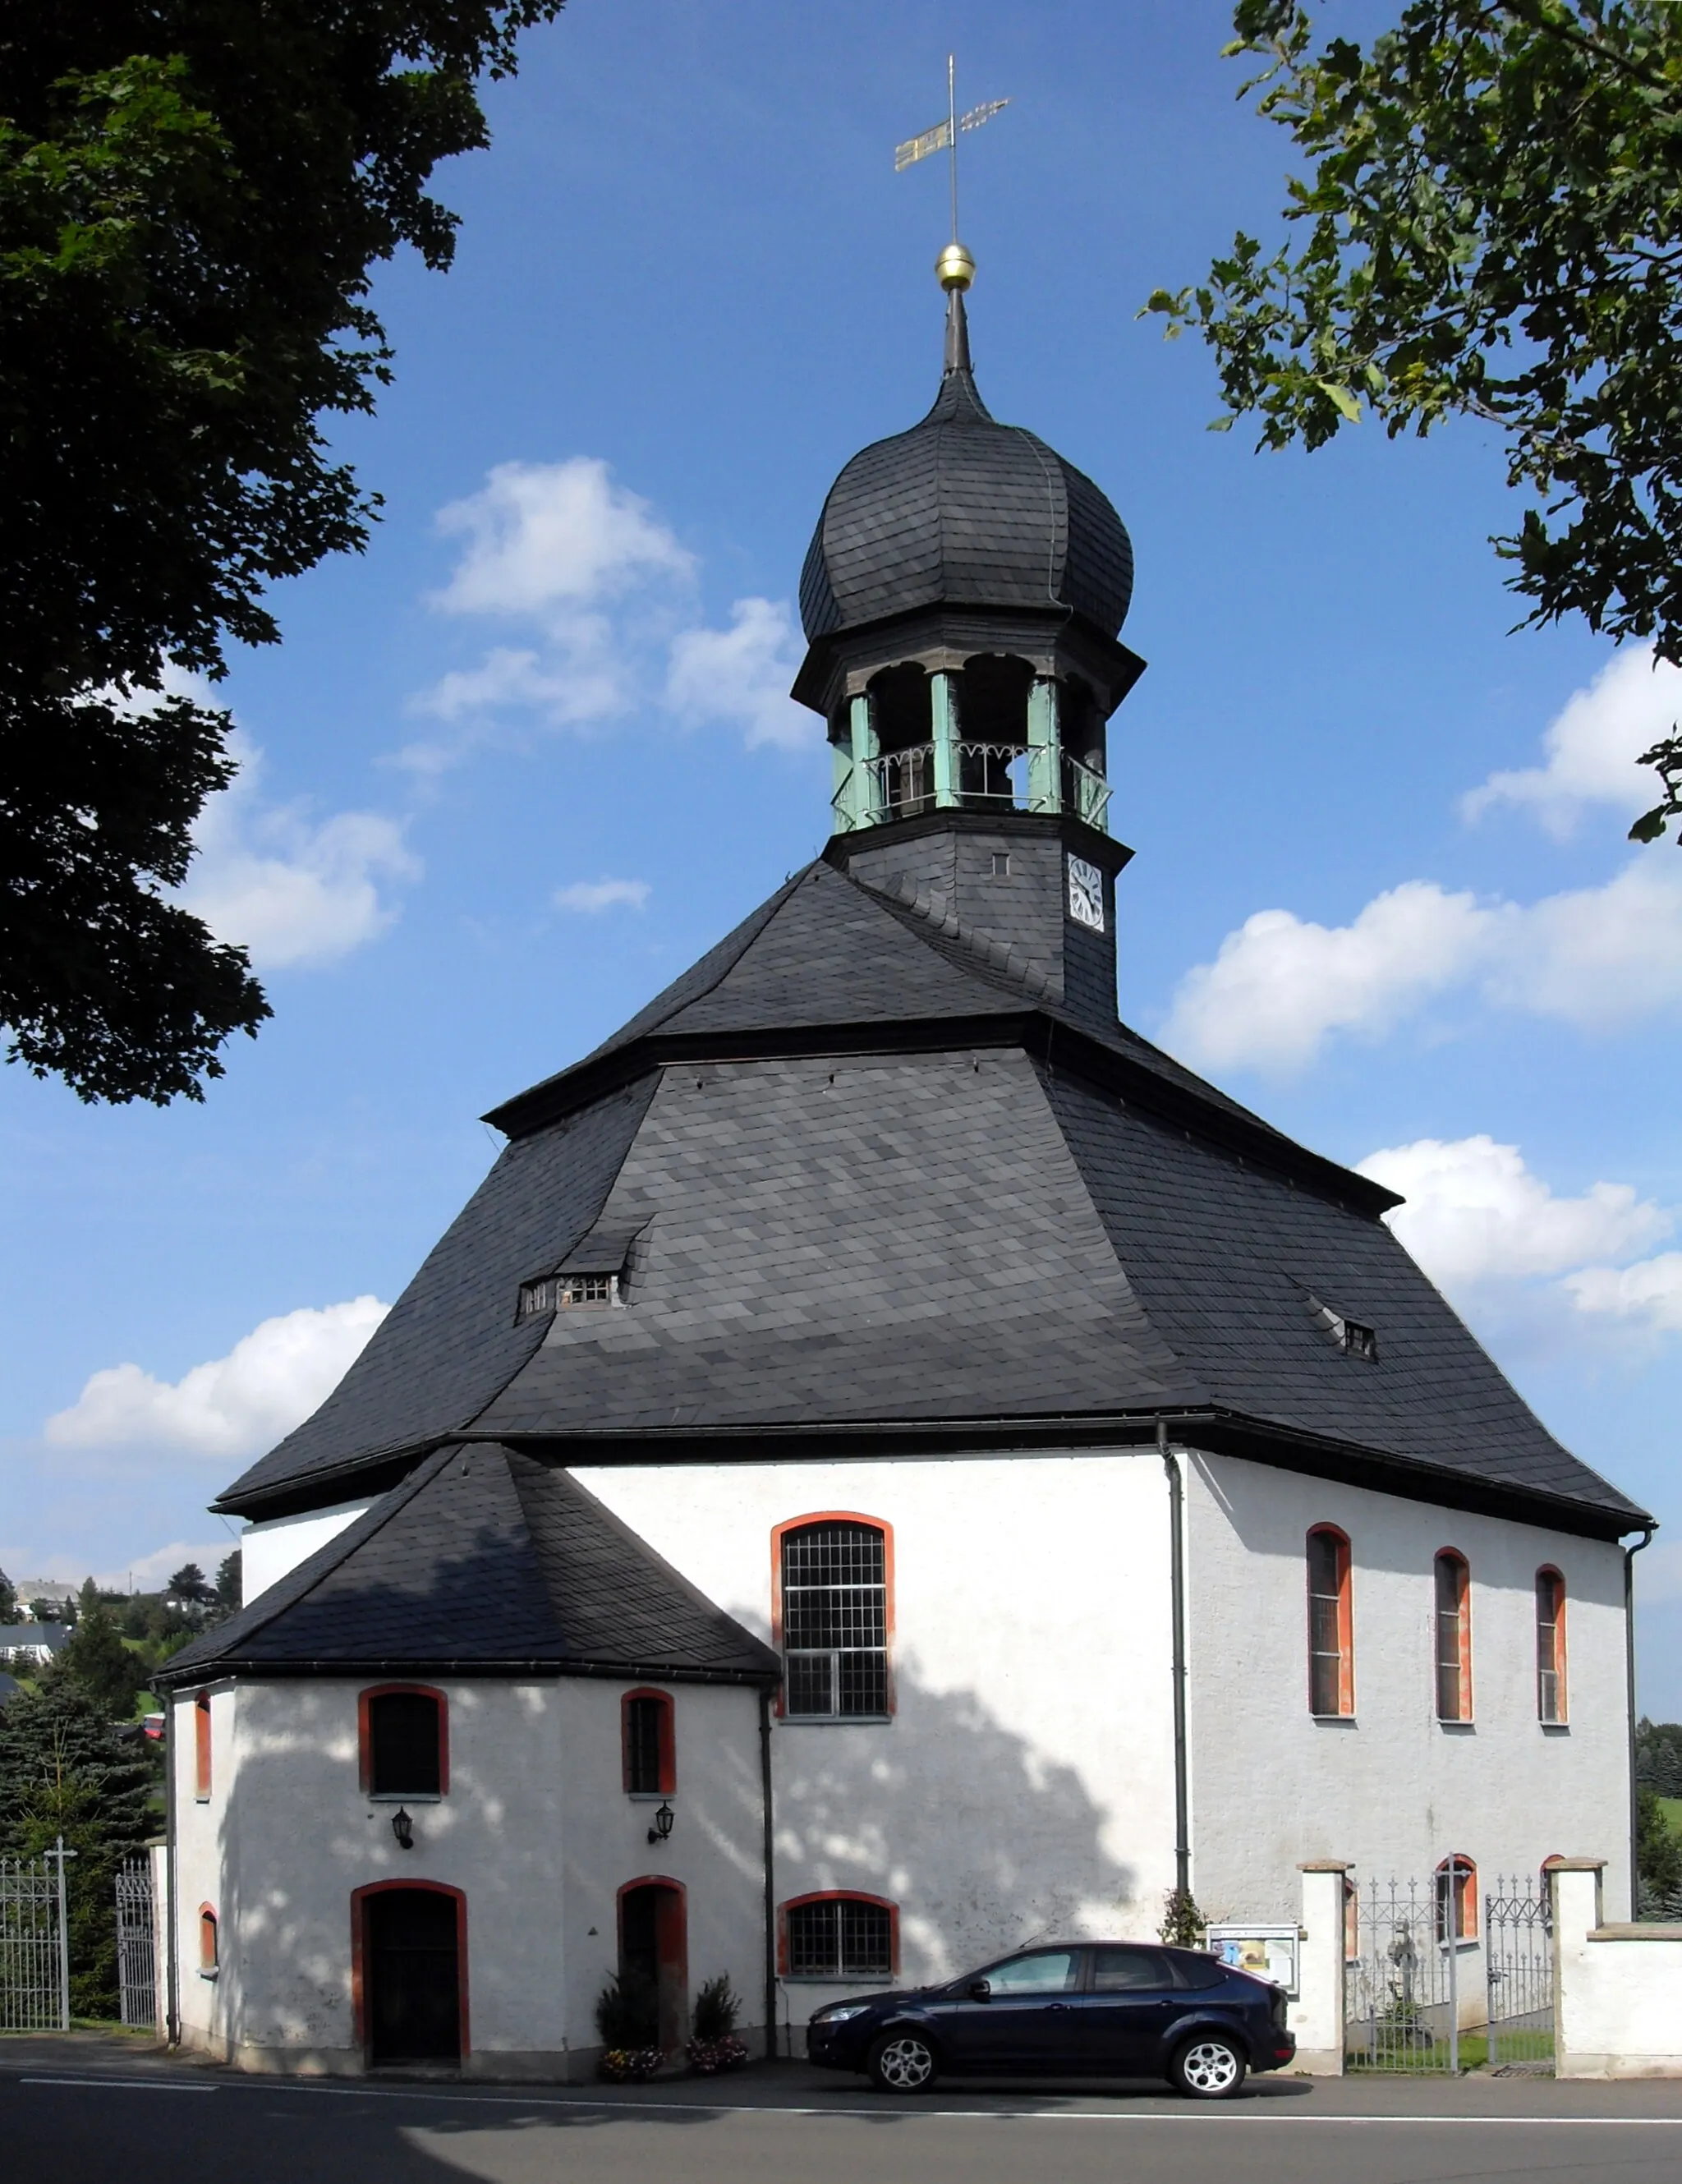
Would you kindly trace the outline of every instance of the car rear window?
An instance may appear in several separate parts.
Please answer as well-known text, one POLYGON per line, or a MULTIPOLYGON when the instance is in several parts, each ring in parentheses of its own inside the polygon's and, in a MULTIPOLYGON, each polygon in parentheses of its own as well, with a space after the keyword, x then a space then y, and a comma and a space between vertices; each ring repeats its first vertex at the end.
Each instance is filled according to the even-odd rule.
POLYGON ((1220 1983, 1228 1968, 1220 1960, 1200 1953, 1177 1951, 1172 1953, 1171 1961, 1178 1982, 1184 1987, 1196 1990, 1210 1988, 1220 1983))
POLYGON ((1093 1952, 1092 1991, 1098 1993, 1170 1988, 1174 1983, 1166 1951, 1144 1947, 1096 1947, 1093 1952))

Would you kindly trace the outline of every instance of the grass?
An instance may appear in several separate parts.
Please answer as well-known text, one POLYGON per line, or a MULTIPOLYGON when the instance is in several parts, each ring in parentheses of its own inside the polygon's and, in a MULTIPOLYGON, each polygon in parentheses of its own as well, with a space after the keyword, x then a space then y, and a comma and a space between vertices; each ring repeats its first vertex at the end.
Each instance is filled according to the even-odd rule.
POLYGON ((1682 1798, 1661 1797, 1657 1801, 1668 1826, 1673 1833, 1682 1837, 1682 1798))

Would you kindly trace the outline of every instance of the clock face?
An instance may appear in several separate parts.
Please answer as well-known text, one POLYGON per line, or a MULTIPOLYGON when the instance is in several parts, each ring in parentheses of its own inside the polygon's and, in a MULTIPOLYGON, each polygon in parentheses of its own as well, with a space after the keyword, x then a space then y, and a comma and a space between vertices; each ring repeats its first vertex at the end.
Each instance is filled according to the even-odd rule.
POLYGON ((1077 922, 1098 933, 1104 932, 1106 923, 1102 871, 1088 861, 1072 854, 1067 856, 1067 897, 1069 915, 1077 922))

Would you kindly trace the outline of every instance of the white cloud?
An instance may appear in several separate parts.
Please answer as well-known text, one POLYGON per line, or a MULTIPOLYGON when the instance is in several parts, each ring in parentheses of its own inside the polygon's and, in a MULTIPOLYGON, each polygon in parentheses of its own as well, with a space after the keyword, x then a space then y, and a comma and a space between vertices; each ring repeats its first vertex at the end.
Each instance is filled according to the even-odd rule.
POLYGON ((1620 1269, 1606 1267, 1586 1268, 1567 1277, 1564 1286, 1571 1291, 1579 1312, 1614 1316, 1652 1331, 1682 1333, 1682 1253, 1671 1251, 1620 1269))
POLYGON ((553 900, 557 908, 593 915, 621 905, 639 910, 644 906, 651 892, 649 883, 642 879, 604 878, 595 882, 575 882, 555 891, 553 900))
POLYGON ((1412 880, 1374 898, 1347 927, 1327 928, 1278 908, 1258 912, 1223 942, 1214 963, 1195 967, 1179 983, 1162 1036, 1171 1050, 1206 1067, 1245 1066, 1280 1073, 1306 1066, 1334 1032, 1381 1037, 1434 1000, 1469 988, 1490 1001, 1599 1031, 1682 1006, 1682 860, 1657 850, 1637 856, 1604 887, 1569 891, 1525 905, 1447 893, 1434 883, 1412 880))
POLYGON ((1223 941, 1213 964, 1195 967, 1179 983, 1162 1039, 1173 1051, 1211 1067, 1246 1065, 1267 1070, 1287 1070, 1308 1062, 1330 1032, 1350 1029, 1373 1036, 1392 1029, 1412 1008, 1462 974, 1478 954, 1482 929, 1490 916, 1470 894, 1448 894, 1433 883, 1413 881, 1378 896, 1347 927, 1329 928, 1278 908, 1257 912, 1223 941))
POLYGON ((1529 1171, 1518 1148, 1481 1134, 1451 1142, 1428 1139, 1376 1151, 1357 1163, 1358 1172, 1403 1195, 1407 1202, 1388 1217, 1395 1234, 1432 1278, 1451 1290, 1494 1280, 1557 1274, 1594 1259, 1619 1259, 1669 1234, 1674 1217, 1626 1184, 1597 1182, 1579 1198, 1556 1197, 1547 1184, 1529 1171))
POLYGON ((749 748, 768 744, 790 749, 810 748, 821 732, 816 717, 787 694, 800 660, 800 643, 788 603, 750 597, 734 602, 729 630, 693 628, 680 632, 672 642, 667 681, 667 699, 680 718, 694 722, 721 722, 743 727, 749 748))
POLYGON ((612 482, 610 466, 601 459, 579 456, 550 465, 510 462, 493 468, 481 492, 444 507, 437 519, 440 532, 467 540, 462 560, 433 603, 449 613, 528 615, 593 603, 654 576, 683 577, 693 573, 693 560, 644 500, 612 482))
POLYGON ((177 1383, 164 1382, 130 1362, 92 1373, 75 1404, 49 1418, 43 1432, 54 1446, 108 1448, 144 1446, 204 1457, 239 1457, 255 1454, 302 1422, 334 1388, 390 1308, 370 1294, 322 1308, 303 1308, 265 1320, 237 1343, 226 1356, 192 1368, 177 1383))
POLYGON ((147 1591, 162 1589, 170 1576, 190 1562, 197 1563, 213 1581, 221 1562, 238 1544, 237 1538, 226 1535, 218 1540, 198 1543, 180 1540, 141 1556, 121 1568, 95 1573, 97 1584, 104 1590, 147 1591))
POLYGON ((313 820, 302 805, 267 805, 260 794, 262 750, 237 731, 232 741, 240 769, 230 788, 209 798, 194 827, 195 857, 178 900, 207 922, 221 940, 246 945, 259 967, 321 963, 340 957, 389 928, 398 912, 382 893, 382 882, 418 878, 422 867, 404 843, 402 825, 380 814, 351 811, 313 820))
POLYGON ((1658 800, 1657 777, 1636 763, 1641 753, 1673 732, 1682 717, 1682 670, 1654 660, 1651 646, 1632 646, 1619 651, 1586 689, 1577 691, 1551 724, 1542 738, 1546 761, 1538 767, 1495 773, 1460 800, 1462 816, 1472 822, 1502 804, 1527 808, 1557 838, 1569 834, 1586 805, 1607 804, 1633 816, 1658 800))

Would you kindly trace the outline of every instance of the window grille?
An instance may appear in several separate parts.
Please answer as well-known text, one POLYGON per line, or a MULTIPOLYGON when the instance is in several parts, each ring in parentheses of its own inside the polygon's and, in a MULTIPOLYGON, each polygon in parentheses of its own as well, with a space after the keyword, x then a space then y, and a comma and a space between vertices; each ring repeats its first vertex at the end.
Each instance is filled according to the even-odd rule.
POLYGON ((1348 1543, 1336 1530, 1322 1528, 1310 1533, 1307 1542, 1307 1572, 1310 1711, 1316 1717, 1338 1717, 1353 1712, 1352 1669, 1348 1594, 1350 1574, 1348 1543))
POLYGON ((668 1755, 671 1749, 671 1701, 662 1695, 651 1694, 630 1696, 625 1701, 623 1719, 625 1788, 631 1794, 668 1793, 676 1786, 668 1755))
POLYGON ((1463 1557, 1452 1552, 1444 1552, 1435 1558, 1436 1709, 1439 1719, 1453 1722, 1472 1719, 1469 1645, 1469 1573, 1463 1557))
POLYGON ((786 1674, 785 1705, 790 1715, 813 1717, 880 1716, 888 1713, 886 1538, 877 1526, 830 1520, 784 1531, 782 1539, 782 1602, 786 1674))
POLYGON ((1478 1932, 1476 1869, 1470 1859, 1455 1854, 1438 1865, 1435 1875, 1435 1927, 1437 1942, 1443 1944, 1451 1939, 1474 1939, 1478 1932))
POLYGON ((1343 1353, 1373 1363, 1378 1361, 1378 1349, 1376 1330, 1372 1326, 1354 1321, 1311 1295, 1309 1304, 1313 1319, 1343 1353))
POLYGON ((1535 1582, 1538 1719, 1545 1724, 1559 1724, 1566 1720, 1564 1630, 1564 1582, 1558 1571, 1546 1568, 1537 1573, 1535 1582))
POLYGON ((442 1708, 438 1698, 423 1692, 401 1691, 376 1694, 368 1701, 369 1794, 377 1797, 440 1796, 442 1789, 442 1708))
POLYGON ((608 1273, 552 1274, 521 1285, 518 1315, 521 1318, 583 1306, 608 1307, 621 1303, 620 1275, 608 1273))
POLYGON ((845 1897, 816 1899, 790 1907, 786 1914, 788 1974, 795 1977, 849 1979, 886 1977, 892 1975, 892 1916, 888 1907, 845 1897))

